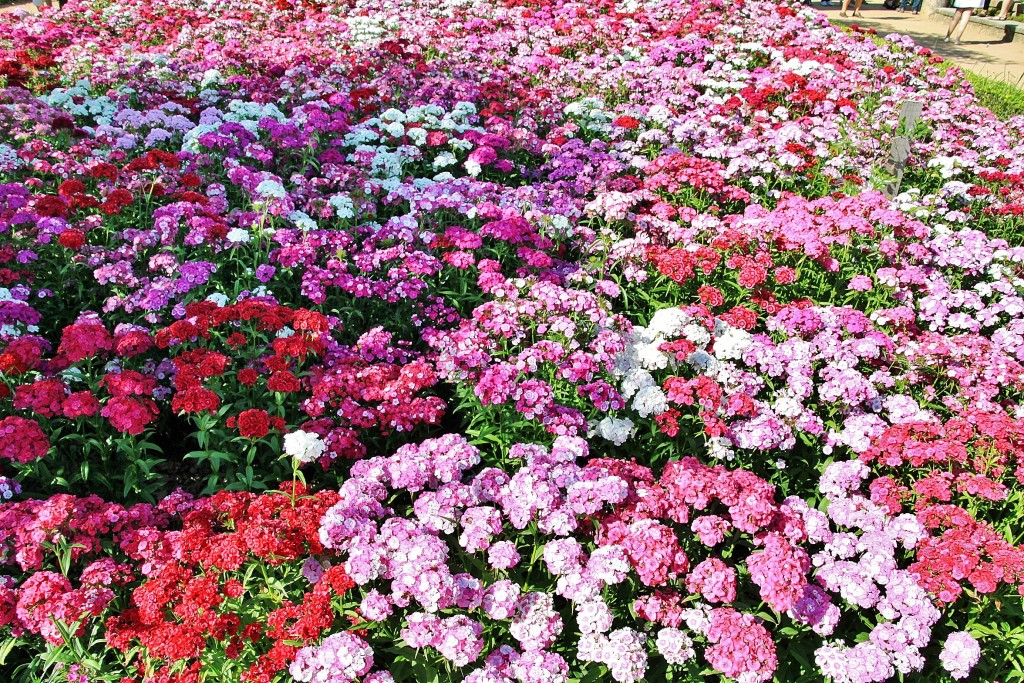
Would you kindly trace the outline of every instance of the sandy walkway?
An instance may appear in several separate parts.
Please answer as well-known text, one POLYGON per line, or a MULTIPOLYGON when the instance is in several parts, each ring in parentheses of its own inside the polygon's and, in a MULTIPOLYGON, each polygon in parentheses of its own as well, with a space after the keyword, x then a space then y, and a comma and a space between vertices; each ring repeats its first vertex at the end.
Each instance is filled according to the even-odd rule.
POLYGON ((0 13, 14 12, 15 10, 24 9, 31 13, 35 13, 35 9, 32 3, 25 3, 21 4, 7 5, 0 6, 0 13))

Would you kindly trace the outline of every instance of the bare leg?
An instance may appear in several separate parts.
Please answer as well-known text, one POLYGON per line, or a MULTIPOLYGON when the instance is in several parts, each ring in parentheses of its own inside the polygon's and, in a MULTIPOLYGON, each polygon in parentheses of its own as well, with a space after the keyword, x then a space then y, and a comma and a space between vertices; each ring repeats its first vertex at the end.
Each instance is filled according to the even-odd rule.
POLYGON ((953 44, 960 44, 961 40, 960 40, 968 24, 973 12, 973 9, 963 9, 963 15, 953 35, 953 44))
POLYGON ((1001 6, 1000 13, 997 18, 1001 21, 1006 21, 1008 17, 1008 13, 1012 0, 1002 0, 1001 6))
POLYGON ((848 17, 847 11, 849 4, 850 0, 842 0, 841 9, 839 16, 842 17, 848 17))
POLYGON ((863 0, 856 0, 854 12, 854 17, 862 18, 864 16, 860 12, 861 7, 863 3, 863 0))
POLYGON ((960 9, 956 9, 953 15, 947 28, 947 32, 945 38, 945 42, 949 42, 951 36, 955 28, 959 22, 960 18, 964 11, 965 10, 960 9))

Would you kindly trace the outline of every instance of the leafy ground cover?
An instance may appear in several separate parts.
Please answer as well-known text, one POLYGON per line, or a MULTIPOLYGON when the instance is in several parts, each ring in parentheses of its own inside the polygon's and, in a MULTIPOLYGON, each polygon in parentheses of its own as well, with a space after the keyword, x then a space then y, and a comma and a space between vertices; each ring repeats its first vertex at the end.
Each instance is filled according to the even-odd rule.
POLYGON ((962 74, 908 41, 841 33, 810 8, 765 2, 364 2, 328 4, 94 1, 35 17, 0 19, 0 444, 0 669, 13 681, 189 683, 217 681, 550 683, 612 681, 1010 681, 1022 679, 1024 449, 1024 191, 1020 117, 1004 122, 980 105, 962 74), (896 198, 881 194, 894 135, 911 138, 911 154, 896 198), (913 129, 898 122, 906 100, 924 105, 913 129))

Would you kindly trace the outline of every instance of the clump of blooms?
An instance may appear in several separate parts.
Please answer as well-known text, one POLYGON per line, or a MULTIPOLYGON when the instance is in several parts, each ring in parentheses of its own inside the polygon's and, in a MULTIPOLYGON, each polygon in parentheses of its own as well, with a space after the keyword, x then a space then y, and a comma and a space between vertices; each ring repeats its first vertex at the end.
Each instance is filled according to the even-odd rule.
POLYGON ((346 631, 328 636, 317 646, 305 647, 297 653, 288 670, 292 677, 297 681, 308 683, 315 681, 323 681, 331 683, 347 683, 357 680, 368 672, 373 664, 373 656, 371 648, 359 637, 346 631))
POLYGON ((963 631, 951 633, 947 638, 940 656, 940 660, 944 669, 957 679, 963 679, 968 677, 972 668, 976 665, 980 657, 981 651, 976 639, 968 633, 963 631))
MULTIPOLYGON (((403 642, 413 648, 431 647, 457 668, 475 662, 482 656, 484 625, 474 614, 479 608, 518 645, 517 662, 540 655, 553 655, 549 650, 563 634, 564 622, 555 607, 555 597, 579 604, 583 633, 604 633, 611 628, 611 616, 601 596, 604 587, 621 583, 629 566, 621 548, 600 549, 588 554, 573 536, 580 531, 578 519, 624 499, 627 491, 625 481, 597 467, 581 467, 576 461, 588 455, 587 443, 579 437, 559 436, 550 449, 534 444, 515 444, 509 452, 510 459, 523 465, 509 474, 494 468, 478 469, 482 453, 459 435, 450 435, 400 447, 393 456, 369 458, 353 465, 351 476, 342 486, 339 502, 325 514, 320 533, 324 546, 342 555, 347 574, 367 590, 364 611, 374 621, 404 614, 403 642), (498 577, 515 565, 501 558, 520 550, 505 536, 527 528, 552 539, 544 545, 543 558, 549 574, 557 579, 553 592, 530 592, 523 584, 498 577), (394 492, 417 493, 409 518, 384 505, 394 492), (491 568, 469 573, 457 569, 481 567, 485 549, 491 568), (456 611, 446 619, 438 615, 456 611)), ((625 667, 622 680, 640 680, 645 670, 646 654, 625 667)))

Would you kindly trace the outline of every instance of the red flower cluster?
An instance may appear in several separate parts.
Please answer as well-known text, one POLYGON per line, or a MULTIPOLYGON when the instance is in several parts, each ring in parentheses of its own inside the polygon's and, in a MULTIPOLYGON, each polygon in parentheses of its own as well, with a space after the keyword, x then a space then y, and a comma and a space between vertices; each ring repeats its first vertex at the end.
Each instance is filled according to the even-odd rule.
POLYGON ((682 284, 694 278, 698 270, 706 276, 714 272, 717 268, 722 259, 722 254, 716 250, 709 247, 701 247, 691 252, 685 248, 652 246, 647 249, 646 258, 664 275, 676 282, 682 284))
POLYGON ((1024 421, 1015 419, 1003 412, 989 412, 972 408, 944 422, 909 422, 888 427, 861 456, 862 460, 893 472, 893 476, 880 477, 871 483, 872 500, 897 515, 906 504, 912 504, 921 523, 934 533, 919 543, 911 570, 917 573, 919 582, 942 602, 951 603, 959 597, 968 584, 979 593, 994 593, 1000 584, 1015 586, 1024 594, 1024 547, 1014 547, 987 522, 979 521, 967 510, 953 503, 955 497, 996 502, 1006 499, 1008 487, 1002 480, 1024 483, 1024 466, 1020 457, 1024 444, 1024 421), (910 486, 900 485, 900 478, 910 486))
POLYGON ((109 215, 118 214, 133 202, 134 198, 130 191, 122 188, 118 188, 110 192, 99 207, 102 212, 109 215))
POLYGON ((249 409, 227 419, 226 423, 229 428, 237 428, 242 437, 250 439, 259 439, 267 435, 271 430, 284 431, 286 423, 283 418, 272 416, 266 411, 261 409, 249 409))
POLYGON ((296 603, 286 599, 281 606, 254 620, 250 609, 243 611, 238 606, 266 588, 256 580, 239 581, 249 563, 274 567, 324 552, 319 540, 319 519, 339 499, 336 493, 325 491, 309 497, 301 488, 293 506, 291 496, 278 492, 263 495, 222 492, 211 498, 192 502, 182 518, 182 531, 162 534, 148 552, 152 565, 143 583, 131 593, 130 607, 107 620, 107 645, 138 657, 140 663, 163 662, 156 674, 194 665, 208 648, 222 649, 230 659, 238 659, 247 653, 250 661, 243 680, 268 682, 285 669, 301 646, 316 641, 337 617, 331 600, 355 586, 341 567, 329 567, 318 582, 296 603))

